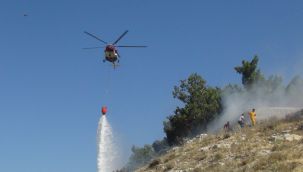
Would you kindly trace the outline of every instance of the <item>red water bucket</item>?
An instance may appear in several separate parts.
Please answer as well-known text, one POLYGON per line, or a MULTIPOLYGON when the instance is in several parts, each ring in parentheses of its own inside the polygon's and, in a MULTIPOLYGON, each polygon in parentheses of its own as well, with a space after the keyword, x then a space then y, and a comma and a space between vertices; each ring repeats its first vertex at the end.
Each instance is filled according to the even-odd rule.
POLYGON ((105 106, 103 106, 101 110, 103 116, 104 115, 107 113, 107 107, 105 106))

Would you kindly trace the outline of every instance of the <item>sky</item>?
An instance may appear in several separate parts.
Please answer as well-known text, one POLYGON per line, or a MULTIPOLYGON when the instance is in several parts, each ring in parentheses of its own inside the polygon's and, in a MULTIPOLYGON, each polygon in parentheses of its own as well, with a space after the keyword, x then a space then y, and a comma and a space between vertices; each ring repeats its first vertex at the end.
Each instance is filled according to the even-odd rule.
POLYGON ((202 1, 198 0, 186 1, 134 0, 90 1, 55 0, 49 1, 27 0, 1 0, 0 11, 0 114, 0 171, 23 172, 72 172, 96 171, 96 133, 101 107, 105 104, 108 108, 108 120, 125 151, 129 150, 132 145, 142 146, 164 137, 163 122, 181 103, 172 96, 173 87, 192 73, 197 73, 205 79, 208 85, 222 87, 229 83, 241 84, 241 77, 232 69, 245 59, 250 60, 256 53, 260 58, 259 66, 264 75, 279 74, 288 82, 294 75, 303 74, 303 33, 303 2, 298 0, 288 1, 276 0, 260 1, 242 1, 238 0, 226 1, 202 1), (83 31, 94 33, 105 41, 112 42, 126 30, 130 31, 119 43, 123 45, 147 45, 148 48, 119 48, 121 56, 120 65, 115 71, 110 64, 101 62, 104 57, 102 49, 90 50, 83 50, 84 47, 102 46, 102 43, 84 34, 83 31))

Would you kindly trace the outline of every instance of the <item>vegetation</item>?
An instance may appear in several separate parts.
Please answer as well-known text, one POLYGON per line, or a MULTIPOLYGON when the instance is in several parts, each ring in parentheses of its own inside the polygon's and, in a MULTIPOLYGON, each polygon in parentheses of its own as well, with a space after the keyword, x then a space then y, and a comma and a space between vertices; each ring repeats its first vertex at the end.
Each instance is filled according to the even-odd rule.
POLYGON ((237 70, 235 71, 242 75, 242 84, 243 84, 245 88, 249 90, 253 84, 259 82, 257 81, 262 81, 264 78, 259 69, 257 69, 258 62, 259 60, 257 55, 255 55, 251 62, 243 60, 242 62, 242 66, 238 66, 233 69, 237 70))
POLYGON ((279 172, 290 171, 302 171, 303 165, 302 166, 303 158, 302 152, 303 150, 303 132, 297 130, 303 124, 303 110, 294 116, 290 116, 287 118, 294 118, 297 120, 281 119, 270 119, 262 122, 254 128, 245 127, 241 132, 235 132, 231 133, 229 138, 224 139, 224 133, 210 134, 202 138, 198 137, 186 143, 181 147, 176 147, 168 151, 168 153, 158 158, 149 164, 136 171, 140 172, 147 171, 151 172, 178 171, 195 171, 199 172, 214 171, 222 172, 231 171, 275 171, 279 172), (286 139, 286 136, 292 136, 292 135, 298 138, 291 141, 286 139))
POLYGON ((164 122, 164 132, 166 133, 167 141, 169 145, 180 144, 183 138, 189 136, 193 136, 202 131, 205 131, 208 123, 216 117, 220 113, 222 109, 221 98, 221 92, 219 88, 215 88, 206 86, 206 82, 202 77, 197 74, 192 74, 186 80, 182 80, 180 86, 174 86, 173 96, 178 99, 184 104, 184 108, 177 107, 173 115, 169 116, 167 121, 164 122))

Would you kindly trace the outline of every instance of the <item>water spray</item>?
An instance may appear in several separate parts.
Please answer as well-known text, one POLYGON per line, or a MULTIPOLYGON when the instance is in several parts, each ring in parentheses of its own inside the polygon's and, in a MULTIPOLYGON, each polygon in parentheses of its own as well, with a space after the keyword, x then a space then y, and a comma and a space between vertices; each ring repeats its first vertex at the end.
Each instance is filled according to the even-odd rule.
POLYGON ((97 133, 97 166, 98 172, 111 172, 115 170, 115 163, 118 157, 117 154, 115 147, 113 133, 110 125, 107 120, 106 111, 107 113, 107 109, 106 107, 102 107, 102 115, 99 121, 97 133))

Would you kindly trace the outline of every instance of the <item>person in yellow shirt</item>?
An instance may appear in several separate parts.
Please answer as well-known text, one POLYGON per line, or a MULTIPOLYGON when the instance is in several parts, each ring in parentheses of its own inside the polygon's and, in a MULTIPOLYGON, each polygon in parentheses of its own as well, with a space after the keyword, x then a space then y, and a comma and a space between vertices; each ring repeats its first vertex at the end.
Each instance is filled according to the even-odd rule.
POLYGON ((256 114, 255 109, 252 109, 251 113, 250 111, 249 114, 251 121, 252 126, 255 126, 256 122, 256 114))

